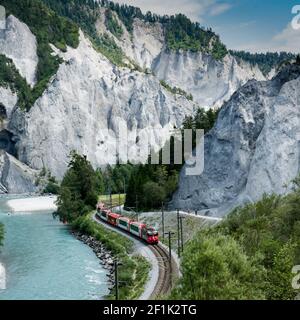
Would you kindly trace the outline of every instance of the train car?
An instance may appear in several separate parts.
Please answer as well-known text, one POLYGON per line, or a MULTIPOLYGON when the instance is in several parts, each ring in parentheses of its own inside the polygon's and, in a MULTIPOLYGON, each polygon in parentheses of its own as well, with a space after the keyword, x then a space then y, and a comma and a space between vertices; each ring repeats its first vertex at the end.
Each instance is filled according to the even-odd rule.
POLYGON ((152 227, 148 227, 146 224, 137 222, 136 221, 132 221, 130 224, 130 233, 142 239, 148 243, 151 244, 157 244, 158 242, 158 232, 152 227))
POLYGON ((130 233, 138 237, 142 238, 142 229, 147 227, 146 226, 145 224, 134 221, 133 221, 131 222, 130 223, 130 227, 129 229, 130 233))
POLYGON ((128 231, 129 231, 131 219, 130 219, 126 217, 120 216, 117 220, 117 226, 121 229, 128 231))
POLYGON ((107 222, 112 225, 115 226, 117 226, 118 220, 121 216, 120 214, 112 213, 114 212, 109 212, 107 216, 107 222))
POLYGON ((111 212, 111 210, 107 209, 103 203, 99 202, 96 207, 97 211, 97 217, 111 225, 126 231, 132 234, 150 244, 158 244, 159 240, 158 232, 152 227, 146 225, 146 224, 135 221, 131 219, 115 213, 111 212))
POLYGON ((145 226, 143 229, 142 227, 141 238, 144 240, 148 243, 151 244, 157 244, 159 241, 158 232, 153 227, 149 227, 145 226))
POLYGON ((97 211, 97 215, 100 219, 105 221, 108 222, 108 215, 111 213, 110 210, 107 210, 104 209, 97 211))

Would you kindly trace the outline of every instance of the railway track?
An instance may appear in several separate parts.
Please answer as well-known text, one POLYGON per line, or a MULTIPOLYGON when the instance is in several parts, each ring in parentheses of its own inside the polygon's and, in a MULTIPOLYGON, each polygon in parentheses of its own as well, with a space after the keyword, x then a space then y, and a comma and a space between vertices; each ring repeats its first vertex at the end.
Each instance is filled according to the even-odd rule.
MULTIPOLYGON (((150 300, 156 299, 164 295, 168 294, 171 290, 173 285, 178 277, 179 272, 177 264, 172 256, 171 264, 170 260, 168 248, 164 248, 160 243, 156 245, 149 245, 145 244, 146 247, 152 251, 157 261, 158 265, 158 278, 154 288, 150 296, 150 300)), ((121 229, 114 228, 101 220, 95 215, 93 217, 94 221, 101 224, 107 228, 124 235, 137 241, 141 243, 145 243, 141 239, 130 234, 121 229)))
POLYGON ((178 273, 177 266, 173 258, 170 264, 169 252, 159 244, 157 245, 148 246, 154 254, 158 262, 159 268, 159 275, 158 280, 154 289, 151 296, 151 299, 155 299, 159 297, 167 294, 171 291, 173 284, 174 280, 178 273))

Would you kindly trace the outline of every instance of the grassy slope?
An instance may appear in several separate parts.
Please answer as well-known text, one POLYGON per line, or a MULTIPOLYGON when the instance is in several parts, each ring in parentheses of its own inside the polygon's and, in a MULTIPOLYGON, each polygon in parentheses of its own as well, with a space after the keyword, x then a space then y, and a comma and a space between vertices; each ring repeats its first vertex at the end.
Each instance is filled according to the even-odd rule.
MULTIPOLYGON (((126 195, 124 194, 120 194, 120 200, 118 194, 112 194, 111 199, 112 197, 112 207, 120 206, 119 205, 119 199, 122 206, 125 202, 126 195)), ((110 199, 109 195, 103 195, 99 196, 99 201, 104 202, 106 206, 110 206, 110 199)))

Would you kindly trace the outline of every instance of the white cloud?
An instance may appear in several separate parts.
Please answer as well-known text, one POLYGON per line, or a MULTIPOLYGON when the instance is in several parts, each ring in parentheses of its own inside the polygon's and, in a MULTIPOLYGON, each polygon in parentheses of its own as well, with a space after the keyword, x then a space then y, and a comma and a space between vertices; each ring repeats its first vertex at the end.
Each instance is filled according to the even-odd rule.
POLYGON ((276 35, 273 39, 273 46, 279 51, 285 51, 300 52, 300 30, 296 30, 292 28, 291 24, 287 24, 289 25, 280 33, 276 35))
POLYGON ((211 16, 216 16, 221 14, 227 11, 231 8, 231 5, 227 3, 220 3, 222 4, 217 4, 211 8, 210 13, 211 16))
POLYGON ((220 14, 226 11, 232 7, 228 4, 217 0, 116 0, 120 3, 124 3, 141 8, 143 12, 150 11, 158 14, 165 15, 163 14, 173 15, 178 13, 182 13, 186 15, 190 18, 195 21, 203 22, 205 20, 205 16, 215 16, 220 14))
POLYGON ((241 50, 245 50, 253 52, 265 52, 269 51, 274 52, 279 51, 277 52, 284 51, 298 53, 300 53, 300 30, 296 30, 292 28, 291 23, 289 23, 282 31, 274 36, 268 41, 253 43, 252 44, 240 45, 234 49, 241 50))

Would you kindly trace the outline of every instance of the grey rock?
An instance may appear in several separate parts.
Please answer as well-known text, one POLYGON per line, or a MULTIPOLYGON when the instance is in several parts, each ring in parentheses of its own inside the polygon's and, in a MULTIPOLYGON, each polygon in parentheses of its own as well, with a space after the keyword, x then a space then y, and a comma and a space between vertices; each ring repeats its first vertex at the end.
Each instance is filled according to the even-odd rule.
POLYGON ((0 53, 5 55, 13 61, 20 73, 27 81, 32 87, 36 83, 36 73, 38 61, 37 50, 37 46, 36 37, 32 33, 26 24, 25 24, 20 21, 15 17, 13 15, 9 15, 6 20, 6 29, 0 31, 0 53))
POLYGON ((210 107, 217 108, 221 106, 223 102, 229 100, 234 92, 248 81, 252 79, 261 80, 265 80, 265 78, 257 66, 252 66, 244 61, 237 59, 229 54, 224 57, 224 59, 217 61, 210 55, 202 53, 196 53, 183 51, 175 52, 167 50, 163 50, 157 58, 153 62, 152 69, 159 79, 164 80, 169 84, 183 89, 187 92, 192 94, 194 99, 201 107, 208 108, 210 107))
POLYGON ((126 55, 128 57, 142 68, 151 71, 161 80, 165 80, 169 85, 178 87, 193 95, 195 101, 201 106, 206 108, 211 107, 220 107, 224 101, 229 99, 233 93, 250 79, 265 80, 265 77, 257 66, 253 66, 243 60, 235 58, 229 54, 224 57, 221 61, 216 61, 211 55, 180 50, 178 51, 171 51, 166 48, 164 29, 160 22, 152 23, 143 21, 137 18, 134 20, 132 33, 130 35, 123 23, 119 19, 119 23, 123 29, 123 36, 119 39, 114 36, 106 27, 104 9, 101 14, 96 25, 100 34, 108 33, 122 49, 126 55))
POLYGON ((292 186, 291 182, 299 173, 300 151, 299 147, 300 109, 300 66, 293 65, 285 68, 276 77, 269 81, 250 81, 234 94, 227 104, 226 102, 220 112, 216 125, 205 137, 204 172, 198 176, 186 176, 184 167, 180 175, 179 188, 175 194, 170 205, 173 208, 202 210, 203 214, 209 209, 212 215, 222 216, 230 211, 234 207, 243 203, 256 201, 261 198, 264 193, 269 194, 273 193, 282 194, 290 191, 292 186))
POLYGON ((0 152, 0 193, 9 193, 16 194, 29 193, 34 193, 38 191, 38 188, 35 183, 37 171, 33 170, 2 150, 0 152))
MULTIPOLYGON (((113 164, 117 155, 116 144, 118 127, 120 120, 124 120, 128 127, 129 133, 129 160, 135 160, 134 154, 138 146, 137 139, 152 135, 155 147, 168 139, 172 128, 180 126, 185 116, 194 112, 195 104, 182 97, 176 97, 163 88, 156 77, 122 68, 117 68, 106 59, 94 50, 90 42, 81 34, 79 47, 75 49, 69 49, 67 53, 59 53, 67 63, 61 64, 57 73, 49 87, 26 115, 16 114, 10 125, 11 129, 19 138, 17 145, 19 159, 34 169, 41 169, 46 166, 57 178, 62 178, 67 168, 69 154, 73 150, 86 154, 94 167, 101 167, 108 163, 113 164), (153 132, 153 128, 162 129, 158 136, 153 132)), ((145 143, 142 156, 145 161, 148 155, 148 149, 145 143)))
MULTIPOLYGON (((78 49, 68 48, 67 52, 62 52, 52 45, 53 53, 60 56, 64 62, 60 66, 58 72, 52 78, 47 88, 28 113, 24 113, 14 106, 16 96, 8 92, 6 88, 0 88, 0 100, 6 101, 9 117, 4 124, 3 129, 8 130, 13 137, 16 158, 34 170, 40 170, 45 167, 60 180, 66 171, 69 160, 68 156, 72 150, 85 154, 95 168, 114 163, 118 151, 115 146, 119 122, 124 119, 129 129, 129 160, 135 160, 135 154, 143 138, 150 138, 157 149, 168 139, 174 127, 180 127, 185 116, 193 113, 200 101, 202 107, 217 106, 248 80, 253 78, 262 79, 263 77, 257 67, 253 67, 228 55, 221 61, 216 61, 210 56, 203 54, 194 54, 190 52, 168 52, 165 48, 163 29, 159 23, 151 24, 136 19, 132 36, 128 34, 123 25, 124 33, 121 39, 116 41, 123 49, 128 57, 144 68, 150 69, 154 72, 149 74, 115 66, 103 56, 95 51, 89 40, 80 31, 80 43, 78 49), (179 95, 173 95, 160 85, 159 79, 164 79, 171 85, 178 86, 195 96, 195 103, 179 95), (153 128, 160 129, 160 134, 153 133, 153 128)), ((30 84, 34 83, 37 62, 36 41, 29 28, 11 15, 8 19, 9 29, 0 34, 0 51, 13 59, 14 63, 30 84), (13 50, 17 42, 19 50, 13 50)), ((101 16, 97 22, 98 32, 108 32, 101 16)), ((146 160, 149 152, 147 145, 141 152, 141 160, 146 160)))

